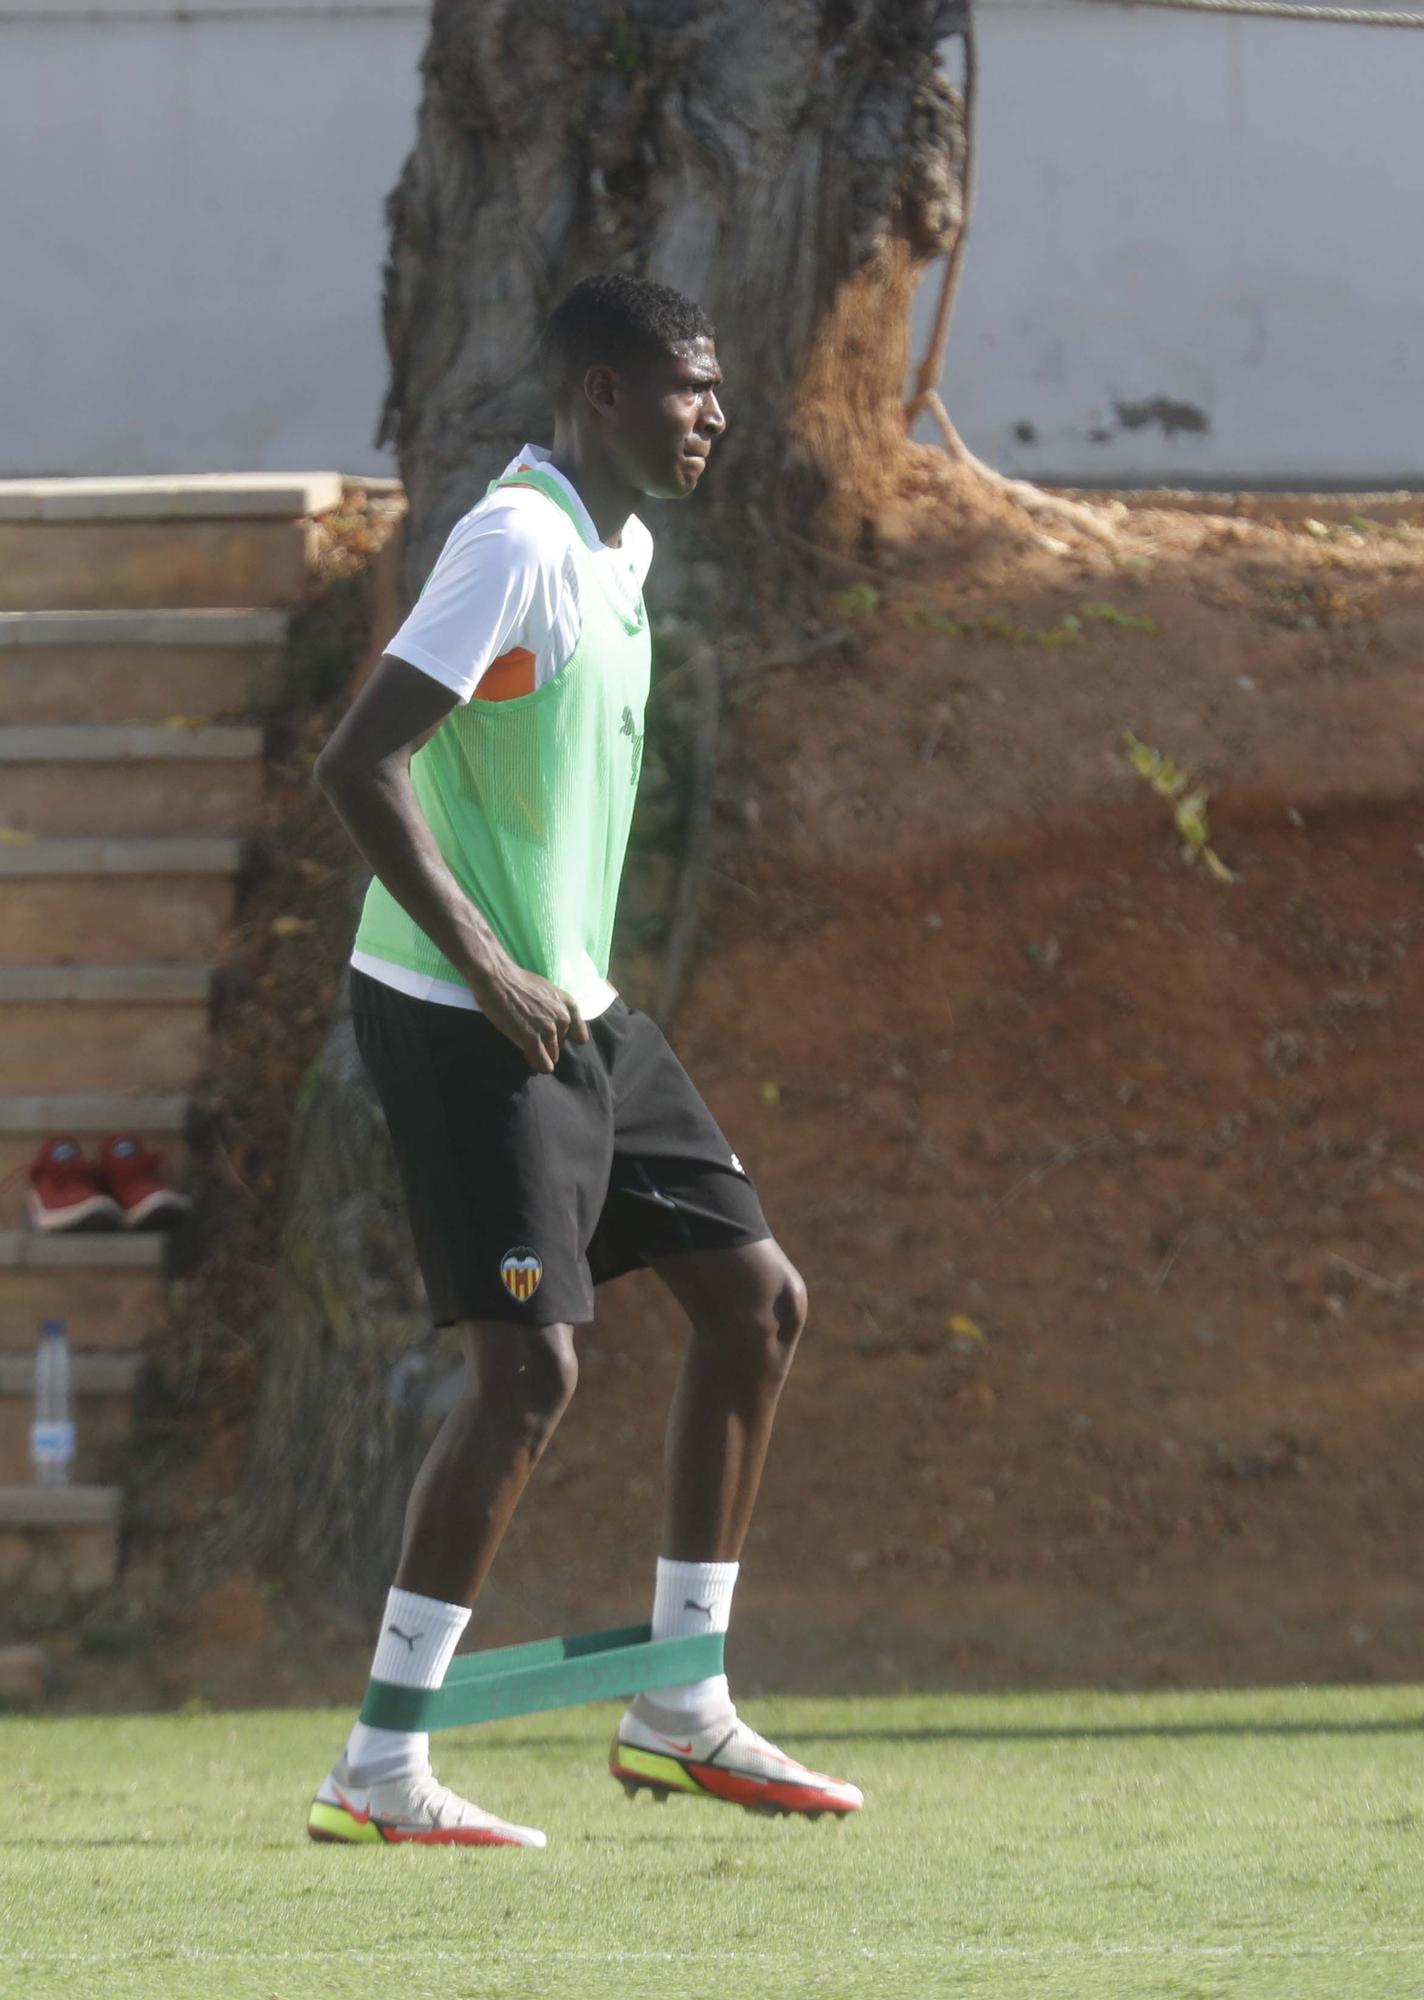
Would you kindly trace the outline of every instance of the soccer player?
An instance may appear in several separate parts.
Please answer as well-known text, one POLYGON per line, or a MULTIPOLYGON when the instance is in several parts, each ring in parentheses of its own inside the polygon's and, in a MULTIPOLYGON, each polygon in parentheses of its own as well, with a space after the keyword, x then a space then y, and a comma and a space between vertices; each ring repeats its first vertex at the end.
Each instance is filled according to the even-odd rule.
MULTIPOLYGON (((434 1322, 460 1330, 465 1382, 414 1483, 371 1677, 415 1688, 439 1687, 523 1488, 575 1390, 574 1326, 593 1319, 594 1287, 635 1267, 653 1268, 686 1314, 691 1330, 666 1429, 666 1519, 651 1619, 654 1639, 725 1630, 776 1406, 805 1316, 805 1286, 771 1234, 752 1183, 654 1021, 623 1003, 607 980, 614 912, 640 768, 651 647, 642 591, 653 547, 635 504, 691 497, 724 426, 714 328, 700 308, 671 289, 625 275, 582 281, 552 313, 542 344, 556 416, 552 451, 527 445, 451 533, 419 601, 319 758, 316 775, 373 872, 352 956, 351 1003, 358 1046, 386 1114, 434 1322)), ((724 1675, 635 1698, 617 1728, 609 1768, 629 1788, 680 1791, 770 1812, 853 1812, 862 1794, 783 1755, 739 1718, 724 1675)), ((322 1840, 544 1846, 546 1836, 460 1799, 432 1775, 428 1735, 357 1724, 310 1810, 309 1833, 322 1840)))

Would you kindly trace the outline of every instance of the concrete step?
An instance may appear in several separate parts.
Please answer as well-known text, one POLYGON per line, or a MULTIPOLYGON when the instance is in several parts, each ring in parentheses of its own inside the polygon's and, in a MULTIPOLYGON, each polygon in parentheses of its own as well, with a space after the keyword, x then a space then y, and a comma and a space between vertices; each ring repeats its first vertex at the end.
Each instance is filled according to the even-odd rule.
POLYGON ((181 611, 0 612, 0 726, 71 722, 80 717, 92 723, 163 722, 171 717, 206 719, 245 715, 274 699, 281 682, 288 620, 282 611, 185 610, 181 611))
POLYGON ((205 835, 235 835, 252 829, 261 806, 263 734, 260 728, 242 725, 183 727, 84 723, 0 727, 0 819, 8 830, 37 837, 179 835, 201 828, 205 835))
MULTIPOLYGON (((48 1136, 72 1135, 96 1158, 100 1140, 107 1134, 128 1131, 161 1153, 165 1171, 179 1189, 186 1185, 188 1166, 187 1130, 190 1104, 184 1095, 108 1091, 77 1094, 68 1093, 0 1095, 0 1230, 20 1228, 30 1183, 24 1171, 48 1136)), ((73 967, 72 974, 81 983, 97 969, 73 967)), ((133 969, 113 968, 125 976, 133 969)))
MULTIPOLYGON (((80 1482, 93 1482, 121 1474, 132 1427, 134 1390, 144 1358, 136 1353, 93 1354, 74 1352, 71 1357, 71 1380, 75 1407, 76 1443, 75 1478, 80 1482)), ((34 1408, 34 1353, 0 1354, 0 1482, 28 1482, 33 1478, 29 1453, 29 1430, 34 1408)))
POLYGON ((142 960, 196 961, 218 956, 219 941, 232 918, 242 847, 236 839, 116 839, 39 839, 0 843, 0 964, 113 964, 142 960))
POLYGON ((329 511, 341 501, 342 481, 336 473, 282 475, 198 475, 180 478, 0 481, 0 610, 114 609, 202 607, 291 607, 302 599, 311 565, 311 517, 329 511))
POLYGON ((97 1594, 113 1582, 117 1566, 121 1492, 118 1487, 77 1485, 48 1487, 12 1483, 0 1486, 0 1594, 19 1623, 47 1610, 57 1612, 70 1603, 97 1594))
POLYGON ((50 1237, 24 1230, 0 1231, 0 1354, 31 1352, 41 1323, 47 1317, 63 1318, 74 1349, 89 1352, 135 1352, 163 1322, 165 1310, 166 1243, 162 1235, 111 1233, 50 1237))
POLYGON ((200 1072, 206 1056, 213 968, 201 965, 132 964, 128 965, 0 967, 0 1092, 181 1090, 200 1072))

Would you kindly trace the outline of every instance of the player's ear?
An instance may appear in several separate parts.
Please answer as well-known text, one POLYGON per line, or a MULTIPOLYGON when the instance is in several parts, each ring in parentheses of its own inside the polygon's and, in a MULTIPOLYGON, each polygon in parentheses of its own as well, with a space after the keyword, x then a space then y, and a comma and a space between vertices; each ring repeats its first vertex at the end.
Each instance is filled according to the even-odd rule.
POLYGON ((583 384, 585 398, 595 409, 604 414, 611 413, 615 403, 614 370, 605 364, 597 364, 586 371, 583 384))

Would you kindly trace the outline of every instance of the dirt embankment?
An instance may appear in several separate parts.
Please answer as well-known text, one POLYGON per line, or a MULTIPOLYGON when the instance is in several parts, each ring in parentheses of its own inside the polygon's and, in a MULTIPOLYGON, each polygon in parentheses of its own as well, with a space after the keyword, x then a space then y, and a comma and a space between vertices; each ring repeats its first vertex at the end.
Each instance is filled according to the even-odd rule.
POLYGON ((823 1658, 887 1680, 1398 1678, 1424 1672, 1424 1452, 1424 1244, 1424 814, 1424 533, 1149 516, 1127 522, 1118 558, 1020 560, 1012 574, 938 577, 926 562, 856 620, 865 643, 751 696, 737 716, 707 949, 678 1037, 808 1276, 816 1306, 747 1570, 768 1622, 794 1589, 823 1658), (1235 883, 1186 865, 1170 809, 1122 753, 1128 728, 1207 787, 1210 841, 1235 883))
MULTIPOLYGON (((1368 523, 1284 526, 1163 512, 1125 519, 1117 551, 906 555, 892 578, 828 580, 823 620, 849 641, 763 678, 750 657, 736 681, 724 735, 703 935, 673 1039, 759 1185, 773 1226, 807 1277, 814 1303, 747 1554, 735 1649, 743 1685, 979 1685, 1087 1680, 1146 1684, 1424 1676, 1424 1336, 1424 813, 1424 529, 1368 523), (1123 753, 1126 729, 1206 787, 1209 843, 1235 881, 1186 864, 1171 810, 1123 753)), ((641 1605, 656 1549, 657 1462, 679 1331, 653 1280, 609 1290, 585 1336, 582 1390, 513 1529, 480 1620, 485 1641, 624 1619, 641 1605)), ((230 1700, 241 1686, 195 1617, 183 1684, 230 1700)), ((276 1185, 280 1119, 268 1115, 235 1169, 276 1185)), ((325 894, 336 858, 323 844, 288 876, 325 894)), ((281 1607, 234 1612, 253 1659, 281 1607)), ((242 1442, 232 1425, 212 1445, 219 1489, 242 1442)), ((359 1649, 324 1681, 355 1688, 365 1665, 359 1649)))

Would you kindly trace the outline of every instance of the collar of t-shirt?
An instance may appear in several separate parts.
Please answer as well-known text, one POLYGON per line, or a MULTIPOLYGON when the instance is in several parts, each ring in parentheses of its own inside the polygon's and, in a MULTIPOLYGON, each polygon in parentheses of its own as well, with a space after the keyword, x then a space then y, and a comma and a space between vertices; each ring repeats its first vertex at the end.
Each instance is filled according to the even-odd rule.
POLYGON ((641 592, 651 565, 653 550, 652 536, 637 514, 631 514, 624 524, 619 547, 612 547, 604 542, 575 486, 553 463, 550 449, 527 443, 505 469, 502 477, 508 478, 521 470, 536 467, 556 483, 569 500, 585 543, 594 554, 610 558, 610 568, 614 574, 631 578, 634 598, 641 592))
POLYGON ((498 486, 455 524, 419 597, 386 651, 439 681, 464 702, 474 697, 502 702, 537 690, 562 671, 578 645, 583 619, 573 541, 581 541, 614 605, 635 617, 652 555, 652 537, 635 515, 625 522, 619 548, 603 543, 575 487, 551 463, 547 449, 527 443, 506 468, 505 477, 538 467, 568 500, 567 512, 527 485, 498 486))

